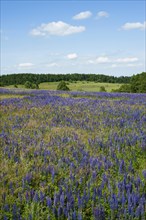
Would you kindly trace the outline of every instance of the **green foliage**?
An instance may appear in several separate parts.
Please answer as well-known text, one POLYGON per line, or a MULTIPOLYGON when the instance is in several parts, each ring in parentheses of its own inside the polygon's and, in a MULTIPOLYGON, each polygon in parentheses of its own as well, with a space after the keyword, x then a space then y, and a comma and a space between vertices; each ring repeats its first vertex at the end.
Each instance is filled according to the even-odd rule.
POLYGON ((124 84, 119 87, 121 88, 114 90, 113 88, 112 92, 121 92, 130 93, 131 91, 131 85, 124 84))
POLYGON ((101 86, 100 88, 100 92, 106 92, 106 90, 104 86, 101 86))
POLYGON ((143 73, 135 75, 131 78, 131 92, 138 93, 146 93, 146 72, 143 72, 143 73))
POLYGON ((4 75, 0 76, 0 86, 5 86, 17 84, 17 85, 21 84, 24 85, 26 81, 28 81, 32 83, 39 84, 45 82, 59 82, 63 80, 64 81, 76 82, 77 81, 84 81, 109 83, 129 83, 131 78, 132 77, 123 76, 119 77, 111 76, 100 74, 79 74, 75 73, 71 74, 36 74, 26 73, 23 73, 19 74, 12 74, 4 75))
POLYGON ((62 81, 58 84, 57 89, 58 90, 69 91, 70 90, 65 81, 62 81))
MULTIPOLYGON (((25 88, 34 89, 39 89, 38 85, 41 83, 47 82, 51 82, 53 83, 62 81, 69 82, 71 83, 70 87, 72 88, 72 84, 74 83, 78 84, 79 81, 84 82, 91 83, 89 82, 104 83, 108 83, 113 84, 111 83, 117 84, 115 83, 126 84, 121 86, 118 90, 113 90, 111 91, 116 92, 123 92, 130 93, 128 92, 135 93, 145 93, 146 91, 146 72, 143 72, 143 73, 135 75, 131 77, 123 76, 119 77, 103 75, 104 74, 79 74, 75 73, 71 74, 32 74, 28 73, 16 74, 12 74, 4 75, 0 76, 0 86, 21 85, 25 85, 25 88)), ((111 89, 110 90, 106 87, 108 92, 112 90, 111 89)), ((78 88, 74 89, 78 91, 78 88)), ((92 89, 91 89, 87 91, 92 91, 92 89)), ((84 87, 83 90, 85 90, 86 91, 84 87)))
POLYGON ((39 89, 39 85, 37 84, 32 83, 28 81, 26 81, 24 85, 26 87, 24 88, 31 89, 39 89))
POLYGON ((24 85, 26 87, 24 88, 31 89, 32 85, 32 83, 28 81, 26 81, 24 85))
POLYGON ((122 85, 119 89, 115 90, 112 91, 115 92, 119 92, 134 93, 146 93, 146 72, 143 72, 143 73, 135 75, 131 77, 131 80, 129 85, 127 84, 122 85))

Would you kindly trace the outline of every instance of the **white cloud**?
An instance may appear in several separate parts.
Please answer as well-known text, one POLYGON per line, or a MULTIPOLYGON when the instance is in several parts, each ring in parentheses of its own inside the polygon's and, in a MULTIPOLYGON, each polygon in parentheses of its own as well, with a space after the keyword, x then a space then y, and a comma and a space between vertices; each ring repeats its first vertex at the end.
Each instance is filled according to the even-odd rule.
POLYGON ((115 68, 119 66, 117 64, 113 64, 112 63, 111 68, 115 68))
POLYGON ((101 56, 96 59, 96 63, 109 63, 110 61, 110 59, 106 56, 101 56))
POLYGON ((126 65, 129 67, 136 67, 143 66, 143 64, 141 63, 131 63, 126 65))
POLYGON ((95 61, 93 60, 89 60, 88 59, 87 64, 95 64, 95 61))
POLYGON ((88 60, 88 62, 86 63, 91 64, 103 64, 111 62, 109 58, 106 56, 100 56, 95 59, 93 60, 88 60))
POLYGON ((105 11, 101 11, 97 13, 97 18, 104 18, 102 17, 108 18, 109 17, 109 13, 108 13, 105 11))
POLYGON ((136 57, 127 57, 125 58, 119 58, 115 60, 116 62, 121 63, 128 63, 131 62, 129 63, 133 62, 137 62, 138 60, 138 58, 136 57))
POLYGON ((92 16, 92 13, 89 11, 83 11, 85 12, 80 12, 80 13, 74 16, 73 17, 74 20, 79 20, 86 19, 92 16))
POLYGON ((87 64, 106 64, 110 63, 112 65, 109 67, 114 68, 122 65, 135 66, 133 65, 137 66, 138 65, 137 62, 138 61, 140 60, 136 57, 129 57, 117 58, 113 58, 106 55, 102 55, 96 58, 92 59, 91 59, 87 61, 87 64))
POLYGON ((67 57, 68 59, 73 60, 71 59, 75 59, 79 56, 75 53, 70 53, 72 54, 68 54, 67 57))
POLYGON ((123 30, 130 30, 137 29, 142 30, 146 29, 146 22, 142 23, 139 22, 131 23, 128 22, 124 24, 121 28, 123 30))
POLYGON ((27 67, 31 67, 35 65, 31 63, 21 63, 17 65, 19 66, 18 67, 24 68, 27 67))
POLYGON ((54 63, 50 63, 45 66, 49 67, 55 67, 59 66, 57 63, 53 62, 54 63))
POLYGON ((85 27, 83 26, 73 26, 69 24, 65 23, 61 21, 57 21, 59 22, 53 22, 45 24, 42 24, 34 29, 32 29, 31 34, 31 35, 38 36, 55 35, 60 36, 64 36, 73 34, 78 33, 85 31, 85 27))

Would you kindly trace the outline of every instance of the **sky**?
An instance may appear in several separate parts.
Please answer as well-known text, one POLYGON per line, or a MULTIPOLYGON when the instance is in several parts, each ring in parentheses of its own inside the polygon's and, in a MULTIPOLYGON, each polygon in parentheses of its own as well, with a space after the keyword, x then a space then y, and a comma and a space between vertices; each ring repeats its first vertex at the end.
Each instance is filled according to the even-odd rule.
POLYGON ((146 0, 93 0, 62 0, 58 1, 20 0, 1 0, 1 21, 0 25, 1 45, 1 75, 15 73, 77 73, 89 73, 110 75, 117 76, 129 76, 146 71, 145 37, 146 37, 146 0))

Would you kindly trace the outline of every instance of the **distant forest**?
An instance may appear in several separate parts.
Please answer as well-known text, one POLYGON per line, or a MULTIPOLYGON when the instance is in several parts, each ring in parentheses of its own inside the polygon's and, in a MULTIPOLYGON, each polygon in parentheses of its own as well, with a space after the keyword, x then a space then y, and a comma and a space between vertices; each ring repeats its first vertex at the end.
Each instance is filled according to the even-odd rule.
POLYGON ((28 81, 32 83, 39 84, 45 82, 58 82, 63 80, 64 81, 92 81, 97 82, 114 83, 118 83, 125 84, 130 83, 130 81, 131 77, 126 76, 122 76, 118 77, 105 75, 101 74, 80 74, 76 73, 70 74, 36 74, 26 73, 23 73, 19 74, 12 74, 4 75, 0 76, 0 86, 16 85, 20 84, 24 85, 26 81, 28 81))
POLYGON ((142 73, 134 75, 130 77, 126 76, 122 76, 118 77, 105 75, 99 74, 76 74, 78 73, 70 74, 33 74, 29 73, 15 74, 4 75, 0 76, 0 85, 1 87, 5 86, 14 85, 16 86, 20 84, 25 85, 26 88, 33 88, 37 89, 39 88, 39 84, 45 82, 55 82, 66 81, 70 82, 83 81, 90 81, 106 83, 121 83, 121 87, 117 90, 112 91, 114 92, 118 92, 139 93, 146 93, 146 72, 142 72, 142 73))

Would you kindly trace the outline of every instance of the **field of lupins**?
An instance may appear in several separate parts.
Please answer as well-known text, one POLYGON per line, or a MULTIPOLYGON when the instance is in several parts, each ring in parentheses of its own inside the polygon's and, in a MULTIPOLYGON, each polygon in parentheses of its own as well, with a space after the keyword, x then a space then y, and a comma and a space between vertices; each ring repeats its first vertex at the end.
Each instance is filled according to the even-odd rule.
POLYGON ((0 144, 1 174, 0 178, 1 182, 0 194, 1 214, 0 219, 9 220, 117 220, 144 220, 146 199, 145 189, 146 171, 145 163, 146 143, 146 94, 93 93, 87 92, 71 92, 32 90, 14 90, 0 89, 1 97, 5 96, 1 101, 0 115, 1 119, 0 144))

